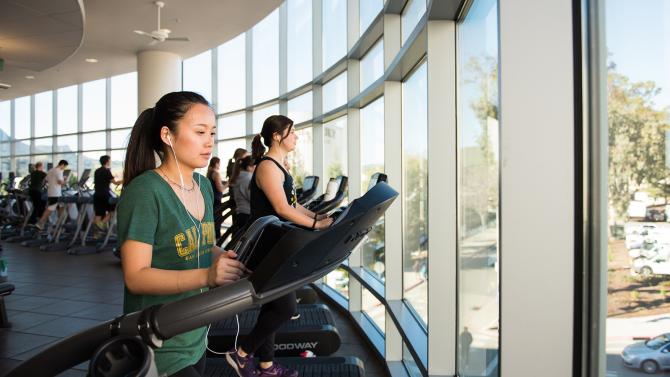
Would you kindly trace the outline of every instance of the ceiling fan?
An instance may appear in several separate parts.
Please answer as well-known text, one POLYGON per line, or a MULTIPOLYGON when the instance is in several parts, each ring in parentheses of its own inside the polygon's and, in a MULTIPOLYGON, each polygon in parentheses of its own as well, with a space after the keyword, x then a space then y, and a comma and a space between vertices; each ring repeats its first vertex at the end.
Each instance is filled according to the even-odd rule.
POLYGON ((165 28, 161 28, 160 23, 161 20, 160 15, 161 10, 165 5, 165 3, 161 1, 154 1, 157 8, 157 29, 151 32, 147 32, 140 30, 134 30, 134 33, 145 36, 154 39, 148 44, 151 45, 161 42, 168 41, 178 41, 187 42, 191 40, 187 37, 169 37, 171 30, 165 28))

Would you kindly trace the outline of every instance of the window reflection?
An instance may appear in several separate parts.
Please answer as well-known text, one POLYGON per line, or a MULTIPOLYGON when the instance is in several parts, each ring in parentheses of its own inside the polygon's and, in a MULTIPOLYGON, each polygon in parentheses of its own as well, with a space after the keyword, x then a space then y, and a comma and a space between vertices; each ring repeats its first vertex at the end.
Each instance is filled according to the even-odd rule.
POLYGON ((31 136, 30 130, 31 124, 31 110, 30 106, 31 98, 30 96, 25 96, 14 100, 14 139, 25 139, 31 136))
POLYGON ((226 116, 218 119, 217 129, 218 139, 227 139, 227 138, 244 136, 246 133, 246 112, 243 111, 238 113, 226 116))
POLYGON ((6 141, 10 139, 11 133, 11 101, 2 101, 0 104, 0 141, 6 141))
POLYGON ((206 50, 206 51, 183 61, 183 90, 195 92, 201 94, 207 101, 212 102, 212 67, 211 50, 206 50))
POLYGON ((217 62, 218 68, 218 98, 217 111, 221 113, 244 108, 246 105, 246 57, 245 50, 246 42, 244 32, 235 38, 217 48, 218 56, 217 62))
POLYGON ((383 53, 384 46, 383 39, 380 39, 366 54, 360 61, 360 90, 361 92, 382 76, 384 72, 383 53))
POLYGON ((359 2, 359 12, 360 16, 359 31, 360 34, 364 33, 369 26, 382 9, 383 7, 383 0, 364 0, 359 2))
POLYGON ((404 297, 419 316, 424 324, 428 323, 427 309, 428 249, 428 223, 427 212, 428 206, 427 181, 427 64, 423 63, 403 84, 402 91, 402 165, 403 177, 402 181, 403 241, 403 275, 404 297))
MULTIPOLYGON (((370 177, 376 173, 384 173, 384 98, 381 97, 360 110, 361 156, 361 193, 365 193, 369 189, 370 177)), ((361 245, 361 252, 363 260, 363 266, 375 276, 384 281, 385 275, 385 242, 384 217, 382 216, 375 225, 361 245)))
POLYGON ((485 0, 473 3, 464 21, 458 26, 458 42, 460 47, 458 54, 458 154, 459 158, 458 175, 459 240, 458 253, 459 278, 458 282, 459 306, 458 369, 460 374, 466 376, 485 376, 498 374, 499 277, 498 273, 499 235, 498 213, 499 205, 499 172, 498 71, 497 1, 485 0))
POLYGON ((326 275, 325 279, 325 283, 332 288, 337 292, 344 297, 348 299, 349 297, 349 275, 347 271, 341 268, 339 268, 326 275))
POLYGON ((111 108, 110 112, 111 118, 111 128, 117 128, 132 127, 138 115, 137 107, 138 102, 137 93, 138 89, 137 72, 133 72, 125 74, 111 77, 111 108))
POLYGON ((57 130, 58 134, 63 134, 76 133, 78 130, 78 112, 77 95, 78 89, 76 85, 65 87, 57 90, 57 104, 58 108, 57 115, 57 130))
POLYGON ((292 99, 287 102, 288 117, 293 120, 297 124, 312 119, 313 115, 313 95, 311 91, 306 93, 292 99))
POLYGON ((410 0, 405 6, 402 13, 401 20, 402 44, 404 44, 407 40, 418 23, 426 10, 426 0, 410 0))
POLYGON ((51 91, 36 94, 34 98, 35 104, 35 137, 50 136, 53 134, 53 92, 51 91))
POLYGON ((323 113, 327 113, 327 112, 347 103, 347 72, 345 71, 322 86, 322 91, 323 109, 323 113))
POLYGON ((328 0, 322 2, 322 48, 323 52, 322 69, 324 72, 346 54, 347 50, 346 30, 347 18, 347 0, 328 0))
POLYGON ((94 81, 88 82, 83 84, 82 104, 83 131, 92 131, 106 129, 106 78, 94 81))
POLYGON ((252 30, 253 40, 252 52, 253 96, 253 103, 257 104, 270 99, 277 97, 279 93, 279 83, 278 79, 279 73, 278 63, 279 55, 279 23, 278 10, 275 10, 263 20, 254 26, 252 30))
POLYGON ((365 314, 371 319, 381 333, 385 333, 385 314, 386 316, 385 308, 377 298, 367 289, 363 288, 362 291, 362 309, 365 314))
POLYGON ((287 51, 287 89, 289 91, 311 80, 312 74, 312 0, 288 0, 287 3, 287 51))

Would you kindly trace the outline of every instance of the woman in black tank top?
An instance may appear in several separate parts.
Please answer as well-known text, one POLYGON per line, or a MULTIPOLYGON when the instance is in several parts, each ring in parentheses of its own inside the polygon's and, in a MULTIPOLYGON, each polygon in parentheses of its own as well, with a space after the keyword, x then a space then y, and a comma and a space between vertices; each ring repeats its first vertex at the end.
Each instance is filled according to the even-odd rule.
MULTIPOLYGON (((325 215, 318 216, 297 203, 296 195, 292 177, 282 164, 288 153, 294 150, 297 138, 293 128, 293 121, 284 116, 274 115, 265 120, 261 133, 255 136, 252 145, 252 156, 258 162, 250 183, 251 217, 248 224, 263 216, 274 215, 285 221, 289 221, 302 226, 315 229, 327 228, 333 221, 325 215), (267 155, 263 144, 269 148, 267 155)), ((293 292, 285 296, 262 306, 255 326, 236 351, 226 356, 233 369, 240 370, 253 363, 250 358, 255 355, 260 358, 260 366, 257 377, 274 376, 297 377, 298 373, 274 362, 274 335, 281 325, 291 319, 296 310, 296 294, 293 292)))

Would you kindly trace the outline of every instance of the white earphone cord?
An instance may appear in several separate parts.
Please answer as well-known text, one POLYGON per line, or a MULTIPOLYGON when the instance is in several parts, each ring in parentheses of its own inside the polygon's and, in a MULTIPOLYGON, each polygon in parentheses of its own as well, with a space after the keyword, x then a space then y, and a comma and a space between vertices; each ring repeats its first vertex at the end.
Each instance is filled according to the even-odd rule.
MULTIPOLYGON (((235 316, 237 325, 237 329, 235 337, 234 346, 234 350, 227 352, 221 352, 215 351, 209 348, 208 341, 208 337, 211 326, 211 324, 207 326, 206 337, 206 349, 214 354, 223 355, 235 353, 237 351, 238 345, 237 346, 240 329, 239 318, 237 314, 235 316)), ((190 220, 191 220, 197 232, 197 268, 200 269, 199 258, 200 237, 201 233, 202 223, 200 223, 200 229, 196 224, 196 220, 186 208, 185 204, 184 207, 190 220)), ((180 167, 174 148, 171 143, 171 139, 168 135, 168 140, 176 162, 179 174, 181 186, 182 193, 185 199, 186 195, 183 176, 180 167)), ((198 174, 198 189, 200 189, 200 174, 198 174)), ((201 287, 200 292, 203 293, 203 289, 201 287)))

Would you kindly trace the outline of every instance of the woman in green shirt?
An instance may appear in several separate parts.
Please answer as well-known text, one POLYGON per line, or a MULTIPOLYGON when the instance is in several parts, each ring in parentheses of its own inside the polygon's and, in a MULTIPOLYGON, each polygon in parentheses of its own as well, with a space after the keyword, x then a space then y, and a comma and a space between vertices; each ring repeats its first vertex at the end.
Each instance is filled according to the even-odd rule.
MULTIPOLYGON (((213 193, 207 179, 193 170, 207 166, 213 148, 216 131, 215 115, 206 100, 198 94, 190 92, 172 92, 162 97, 155 106, 142 112, 132 130, 126 154, 123 179, 125 186, 118 204, 118 232, 125 284, 124 313, 129 313, 157 304, 169 302, 198 294, 210 288, 237 280, 244 274, 244 267, 235 259, 236 255, 231 251, 224 252, 216 246, 212 206, 213 193), (156 168, 154 153, 159 156, 161 164, 156 168)), ((164 342, 163 347, 155 350, 155 362, 160 375, 179 376, 201 376, 205 368, 206 326, 176 336, 164 342)))

